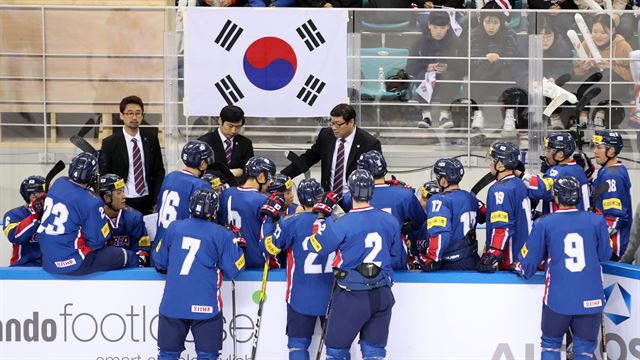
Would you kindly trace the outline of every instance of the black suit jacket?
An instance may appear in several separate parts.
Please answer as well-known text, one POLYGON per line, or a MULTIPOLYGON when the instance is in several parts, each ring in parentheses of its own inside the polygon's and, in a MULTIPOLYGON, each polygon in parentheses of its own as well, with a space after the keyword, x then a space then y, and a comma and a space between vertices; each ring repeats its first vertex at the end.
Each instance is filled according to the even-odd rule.
MULTIPOLYGON (((300 158, 310 167, 321 160, 321 185, 325 191, 330 191, 331 183, 331 172, 333 155, 335 148, 336 139, 330 127, 326 127, 321 130, 315 142, 300 158)), ((371 150, 377 150, 382 152, 380 141, 364 130, 357 127, 355 136, 349 154, 346 165, 346 176, 356 169, 357 160, 362 154, 371 150)), ((280 172, 293 178, 303 173, 293 164, 291 164, 280 172)))
MULTIPOLYGON (((239 168, 244 169, 245 165, 250 158, 254 156, 252 141, 248 138, 239 134, 233 137, 233 144, 231 162, 228 166, 229 169, 239 168)), ((226 164, 225 148, 218 133, 217 127, 216 129, 203 135, 197 139, 205 142, 210 145, 213 150, 215 160, 226 164)), ((224 180, 224 175, 208 169, 224 180)), ((236 179, 241 183, 245 176, 236 179)))
MULTIPOLYGON (((147 187, 153 203, 155 203, 165 175, 165 168, 163 162, 161 150, 159 143, 157 130, 149 128, 139 128, 144 154, 145 178, 147 187)), ((129 160, 127 146, 124 135, 121 131, 103 139, 102 148, 106 155, 106 160, 100 170, 102 174, 109 173, 113 173, 122 177, 126 183, 129 171, 129 160)))

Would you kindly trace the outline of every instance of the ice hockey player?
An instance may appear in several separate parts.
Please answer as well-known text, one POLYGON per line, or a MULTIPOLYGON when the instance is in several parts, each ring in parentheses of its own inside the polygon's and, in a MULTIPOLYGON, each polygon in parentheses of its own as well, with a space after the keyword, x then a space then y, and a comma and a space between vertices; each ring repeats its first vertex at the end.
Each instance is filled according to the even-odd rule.
POLYGON ((139 266, 139 261, 134 252, 121 248, 106 245, 111 236, 111 231, 104 210, 102 201, 89 189, 95 184, 98 166, 96 156, 84 151, 72 159, 69 166, 68 177, 62 177, 56 180, 48 192, 44 204, 44 211, 38 231, 38 238, 43 256, 42 263, 44 270, 53 273, 72 275, 84 275, 98 271, 139 266))
POLYGON ((9 211, 3 216, 3 229, 5 235, 12 245, 12 251, 9 266, 41 266, 41 253, 40 246, 37 239, 36 232, 40 224, 40 219, 44 211, 44 203, 46 195, 43 188, 45 184, 45 177, 33 175, 23 180, 20 186, 20 194, 25 202, 25 205, 20 206, 9 211))
POLYGON ((211 187, 218 196, 227 188, 229 187, 228 184, 223 183, 221 178, 216 175, 212 173, 206 173, 202 176, 202 180, 203 180, 211 185, 211 187))
POLYGON ((607 223, 613 251, 612 260, 618 261, 625 252, 629 241, 633 218, 631 196, 631 181, 626 168, 618 158, 623 146, 623 139, 618 132, 611 130, 597 130, 591 139, 596 162, 601 166, 592 184, 593 189, 597 189, 604 183, 608 183, 608 191, 604 193, 595 200, 595 208, 604 215, 607 223))
POLYGON ((157 344, 159 349, 158 360, 177 360, 184 349, 184 343, 187 335, 191 330, 198 360, 217 360, 223 342, 223 320, 221 288, 224 273, 225 279, 234 279, 245 266, 245 259, 242 251, 235 242, 234 235, 223 227, 211 221, 218 207, 218 198, 211 188, 196 190, 189 200, 188 207, 192 217, 172 222, 154 251, 155 267, 161 272, 166 272, 167 276, 159 311, 157 344))
POLYGON ((432 171, 441 191, 431 196, 428 202, 427 233, 428 246, 425 254, 421 254, 421 267, 423 271, 435 271, 440 269, 451 270, 474 270, 479 261, 478 246, 475 229, 477 222, 484 223, 486 208, 473 194, 461 189, 458 185, 464 176, 464 169, 462 164, 457 158, 444 158, 436 161, 432 171))
POLYGON ((286 331, 288 338, 289 360, 309 360, 308 346, 310 346, 316 323, 318 318, 324 319, 327 306, 330 297, 333 278, 332 271, 332 262, 335 257, 335 253, 320 255, 311 251, 310 238, 317 215, 311 211, 314 205, 322 199, 323 191, 319 183, 315 179, 311 178, 300 181, 297 191, 300 207, 303 212, 280 218, 278 212, 269 213, 264 222, 263 228, 264 236, 260 243, 262 249, 267 256, 276 256, 284 251, 287 256, 287 289, 285 297, 287 304, 287 320, 286 331))
POLYGON ((141 265, 147 266, 149 258, 150 240, 144 222, 142 213, 137 210, 126 205, 126 196, 124 190, 125 183, 121 177, 115 174, 105 174, 100 176, 99 187, 100 196, 105 205, 104 209, 111 228, 112 236, 108 244, 114 246, 123 248, 133 251, 139 259, 141 265))
POLYGON ((419 189, 419 197, 420 203, 424 210, 427 211, 427 203, 429 198, 435 194, 440 193, 440 188, 435 180, 429 180, 422 185, 419 189))
MULTIPOLYGON (((261 208, 268 199, 265 193, 268 189, 271 180, 276 172, 275 162, 267 158, 259 156, 254 156, 248 160, 245 166, 244 173, 246 180, 242 186, 229 188, 223 191, 220 198, 220 206, 218 212, 217 222, 222 225, 231 224, 240 230, 246 242, 245 255, 248 269, 263 269, 265 259, 259 245, 262 220, 261 208)), ((270 258, 270 268, 276 268, 280 266, 274 258, 270 258)), ((277 192, 278 199, 282 199, 282 195, 277 192)))
POLYGON ((529 280, 537 270, 540 262, 546 260, 546 279, 541 322, 542 335, 541 342, 543 360, 561 360, 561 349, 563 336, 568 328, 572 330, 574 359, 593 359, 600 326, 601 316, 605 303, 600 262, 608 260, 611 256, 611 249, 605 220, 600 216, 590 212, 581 211, 576 208, 581 196, 581 186, 575 178, 568 176, 556 178, 552 190, 557 209, 555 213, 543 217, 534 224, 530 237, 520 251, 519 262, 514 263, 514 271, 529 280))
POLYGON ((478 264, 477 270, 481 272, 495 272, 498 268, 502 270, 509 270, 511 264, 514 260, 514 254, 518 253, 528 237, 532 225, 530 201, 527 190, 522 180, 515 175, 515 170, 518 166, 519 160, 519 150, 513 143, 498 141, 490 147, 488 163, 491 172, 496 178, 496 182, 488 189, 486 206, 487 218, 485 251, 478 264))
MULTIPOLYGON (((152 249, 163 236, 167 228, 173 221, 185 219, 189 217, 189 200, 192 194, 199 189, 209 188, 211 184, 208 184, 201 178, 209 165, 213 163, 213 151, 209 145, 202 141, 198 140, 190 140, 183 147, 181 153, 181 159, 185 166, 182 170, 177 170, 172 172, 165 177, 158 195, 157 204, 158 214, 157 231, 152 243, 152 249)), ((152 252, 152 259, 154 255, 156 252, 152 252)))
MULTIPOLYGON (((361 155, 357 162, 357 169, 363 169, 368 171, 374 178, 374 187, 372 199, 370 201, 371 206, 389 213, 395 217, 401 229, 404 241, 396 244, 399 248, 395 251, 401 254, 399 262, 393 264, 394 269, 407 269, 407 259, 411 242, 417 240, 419 236, 419 229, 426 219, 425 212, 418 199, 415 195, 413 189, 405 187, 403 183, 396 180, 391 184, 385 182, 385 176, 387 172, 387 164, 382 154, 376 150, 372 150, 361 155)), ((349 210, 351 207, 351 198, 350 193, 346 193, 343 202, 349 210)), ((410 255, 416 256, 417 252, 410 255)))
MULTIPOLYGON (((348 176, 348 186, 353 202, 353 208, 349 213, 336 220, 318 220, 317 231, 310 239, 310 250, 325 256, 337 250, 334 274, 338 285, 334 290, 326 332, 326 360, 344 360, 350 358, 349 350, 354 339, 359 335, 362 359, 383 359, 386 355, 386 347, 392 308, 395 302, 391 289, 393 282, 393 264, 401 254, 393 252, 398 248, 394 243, 400 242, 400 227, 397 221, 392 215, 371 206, 370 201, 373 195, 374 180, 367 170, 357 169, 348 176)), ((336 200, 330 196, 324 196, 322 202, 314 206, 320 217, 331 216, 331 209, 336 200)))
POLYGON ((303 210, 298 204, 294 203, 293 183, 290 177, 286 175, 282 174, 275 174, 271 181, 268 189, 268 193, 271 194, 276 191, 282 193, 284 197, 284 209, 286 209, 285 215, 289 215, 294 214, 297 212, 302 212, 303 210))
POLYGON ((529 198, 532 200, 543 200, 542 209, 542 214, 547 214, 555 211, 554 204, 551 191, 554 179, 563 176, 572 176, 576 178, 581 186, 581 199, 577 207, 582 210, 588 211, 590 206, 589 201, 589 181, 586 176, 583 167, 577 164, 573 156, 576 149, 576 142, 570 132, 553 132, 544 140, 545 148, 545 157, 542 162, 541 169, 542 175, 530 175, 526 174, 522 179, 528 184, 529 198))

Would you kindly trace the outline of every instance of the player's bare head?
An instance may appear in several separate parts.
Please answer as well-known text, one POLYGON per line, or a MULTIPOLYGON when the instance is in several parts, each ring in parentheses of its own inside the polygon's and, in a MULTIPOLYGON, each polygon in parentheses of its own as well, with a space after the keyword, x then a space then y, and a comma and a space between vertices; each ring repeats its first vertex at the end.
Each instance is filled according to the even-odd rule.
POLYGON ((554 201, 559 205, 566 207, 575 207, 580 200, 580 185, 576 178, 571 176, 564 176, 557 178, 554 182, 552 191, 553 193, 554 201))
POLYGON ((208 219, 213 218, 218 208, 219 204, 218 197, 212 189, 208 188, 204 188, 198 190, 191 195, 189 203, 189 210, 192 216, 198 218, 204 219, 208 219))

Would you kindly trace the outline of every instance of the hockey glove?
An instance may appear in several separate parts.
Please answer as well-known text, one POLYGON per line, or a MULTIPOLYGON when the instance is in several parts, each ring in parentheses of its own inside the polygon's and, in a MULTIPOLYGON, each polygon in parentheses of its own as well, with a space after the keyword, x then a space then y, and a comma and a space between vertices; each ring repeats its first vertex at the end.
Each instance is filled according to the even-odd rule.
POLYGON ((138 267, 144 267, 148 265, 149 255, 148 251, 140 250, 136 252, 136 255, 138 259, 138 267))
POLYGON ((523 178, 522 177, 522 176, 525 172, 525 165, 522 161, 518 161, 518 163, 515 169, 515 170, 519 172, 518 178, 519 177, 523 178))
POLYGON ((486 207, 485 203, 480 200, 478 200, 478 214, 476 218, 477 223, 480 224, 484 224, 486 221, 486 207))
POLYGON ((234 239, 233 240, 236 245, 242 248, 246 248, 246 240, 242 235, 240 229, 236 226, 232 224, 229 224, 225 226, 227 230, 228 230, 234 235, 234 239))
POLYGON ((510 270, 518 275, 518 276, 523 277, 524 275, 524 271, 522 267, 522 264, 518 261, 514 261, 510 266, 510 270))
POLYGON ((491 273, 495 272, 498 268, 498 264, 504 260, 504 256, 502 250, 493 248, 491 248, 483 254, 477 266, 477 271, 491 273))
POLYGON ((408 184, 402 181, 395 178, 393 175, 391 180, 385 180, 385 184, 387 184, 393 186, 399 186, 404 187, 404 188, 413 190, 413 188, 408 184))
POLYGON ((540 171, 544 174, 551 166, 545 156, 540 156, 541 162, 541 164, 540 171))
POLYGON ((413 223, 410 219, 406 219, 403 224, 401 229, 402 233, 403 234, 407 235, 411 233, 413 230, 413 223))
POLYGON ((261 208, 260 213, 263 215, 269 216, 275 222, 279 220, 280 216, 280 211, 282 210, 284 203, 284 197, 282 193, 276 191, 270 195, 261 208))
POLYGON ((333 211, 333 208, 338 201, 337 194, 333 192, 329 192, 324 194, 322 200, 313 206, 312 211, 317 214, 319 218, 325 218, 331 216, 333 211))
POLYGON ((431 258, 425 255, 421 254, 419 258, 420 260, 421 266, 421 270, 425 272, 432 272, 437 271, 442 267, 442 263, 438 262, 431 258))
POLYGON ((281 266, 276 256, 271 255, 268 260, 269 262, 269 268, 272 269, 279 269, 281 266))
POLYGON ((592 162, 590 158, 584 153, 580 152, 573 155, 573 158, 579 166, 581 166, 587 178, 587 179, 591 179, 595 171, 595 167, 592 162))
POLYGON ((44 211, 44 202, 46 197, 46 193, 40 193, 28 206, 29 209, 32 214, 34 214, 37 219, 40 219, 44 211))

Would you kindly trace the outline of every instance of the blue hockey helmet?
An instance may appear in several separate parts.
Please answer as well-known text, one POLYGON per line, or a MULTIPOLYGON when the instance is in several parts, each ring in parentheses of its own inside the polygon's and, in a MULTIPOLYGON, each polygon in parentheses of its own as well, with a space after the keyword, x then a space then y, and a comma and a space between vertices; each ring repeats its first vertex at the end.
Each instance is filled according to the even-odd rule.
POLYGON ((20 186, 20 193, 25 202, 29 202, 29 198, 31 194, 44 192, 45 178, 41 176, 33 175, 23 180, 20 186))
POLYGON ((510 142, 501 141, 497 141, 491 145, 489 152, 489 157, 497 162, 502 162, 506 170, 513 170, 517 167, 519 160, 519 155, 520 151, 516 145, 510 142))
POLYGON ((259 156, 254 156, 248 160, 245 166, 245 175, 249 177, 257 178, 260 173, 264 173, 270 180, 276 173, 276 167, 275 163, 271 160, 265 157, 259 156))
POLYGON ((290 177, 286 175, 282 174, 275 174, 271 180, 267 192, 272 193, 277 191, 283 193, 292 189, 293 183, 290 177))
POLYGON ((558 178, 554 181, 553 188, 553 196, 557 198, 558 203, 567 206, 575 206, 580 200, 580 185, 576 178, 572 176, 563 176, 558 178))
POLYGON ((420 194, 423 198, 427 198, 427 199, 434 194, 439 193, 441 192, 440 188, 437 182, 433 180, 432 180, 425 182, 419 190, 420 190, 420 194))
POLYGON ((357 200, 364 201, 370 201, 373 195, 374 184, 374 180, 371 174, 367 170, 361 169, 357 169, 350 174, 348 178, 348 186, 352 199, 357 200))
POLYGON ((444 158, 436 161, 433 168, 433 173, 437 182, 442 176, 446 179, 449 184, 458 184, 462 179, 464 175, 464 168, 462 164, 458 159, 454 158, 444 158))
POLYGON ((202 180, 210 184, 212 188, 215 188, 222 185, 222 180, 216 175, 212 173, 206 173, 202 176, 202 180))
POLYGON ((622 137, 618 132, 610 130, 598 130, 592 137, 592 145, 598 145, 603 144, 608 147, 613 147, 615 151, 616 155, 620 153, 623 147, 623 141, 622 137))
POLYGON ((77 183, 82 184, 88 184, 93 181, 97 174, 98 168, 98 163, 96 157, 92 154, 88 152, 82 152, 76 156, 72 159, 70 164, 68 174, 69 178, 77 183))
POLYGON ((308 178, 310 179, 305 179, 300 182, 297 189, 297 195, 299 200, 302 205, 309 207, 313 206, 314 204, 318 202, 323 194, 323 190, 320 184, 317 180, 313 178, 308 178))
POLYGON ((198 168, 200 165, 202 160, 206 160, 207 164, 212 164, 214 155, 213 151, 210 146, 206 143, 202 141, 198 140, 190 140, 183 146, 181 154, 181 159, 185 165, 191 168, 198 168))
POLYGON ((124 181, 119 175, 113 174, 105 174, 100 176, 99 187, 99 192, 101 196, 105 194, 109 194, 110 195, 112 191, 119 189, 123 189, 125 185, 124 181))
POLYGON ((197 218, 208 219, 212 217, 216 212, 218 208, 219 202, 218 196, 216 194, 212 189, 208 188, 204 188, 198 190, 191 195, 189 203, 189 210, 192 216, 197 218))
POLYGON ((564 154, 565 158, 569 157, 573 154, 577 147, 576 142, 570 132, 554 132, 544 139, 544 145, 546 149, 560 151, 564 154))
POLYGON ((357 169, 363 169, 369 171, 371 175, 375 178, 383 177, 387 172, 387 165, 385 160, 383 156, 379 151, 375 150, 371 150, 361 155, 357 162, 357 169))

